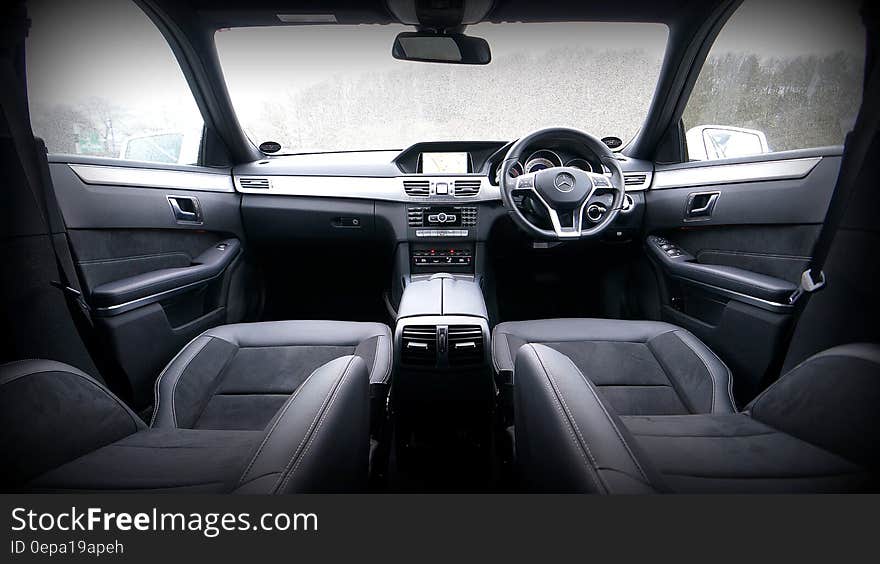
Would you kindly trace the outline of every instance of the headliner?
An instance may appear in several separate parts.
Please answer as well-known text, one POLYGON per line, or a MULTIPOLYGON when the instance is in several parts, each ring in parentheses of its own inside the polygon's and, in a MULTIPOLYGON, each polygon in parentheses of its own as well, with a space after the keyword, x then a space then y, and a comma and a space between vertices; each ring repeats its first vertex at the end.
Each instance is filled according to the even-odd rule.
MULTIPOLYGON (((531 22, 584 21, 659 22, 671 26, 703 18, 719 4, 721 0, 628 0, 624 2, 611 0, 574 2, 570 0, 496 0, 485 21, 499 22, 512 21, 531 22)), ((365 1, 335 0, 320 3, 319 8, 314 1, 240 0, 152 0, 167 11, 183 17, 197 15, 200 26, 213 28, 228 27, 284 25, 275 15, 281 13, 334 13, 339 23, 348 24, 367 23, 384 24, 396 22, 382 0, 365 1)))

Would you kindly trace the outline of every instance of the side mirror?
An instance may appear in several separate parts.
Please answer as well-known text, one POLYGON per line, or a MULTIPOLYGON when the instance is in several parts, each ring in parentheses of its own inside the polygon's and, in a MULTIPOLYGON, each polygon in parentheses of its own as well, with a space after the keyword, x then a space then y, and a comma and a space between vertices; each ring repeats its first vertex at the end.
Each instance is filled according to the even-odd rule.
POLYGON ((686 137, 689 160, 711 160, 758 155, 771 152, 767 142, 766 136, 762 131, 751 129, 730 126, 712 125, 701 125, 687 130, 686 137))
POLYGON ((485 39, 458 34, 441 34, 426 32, 405 32, 397 35, 392 48, 392 56, 397 59, 412 61, 478 65, 488 64, 491 60, 491 52, 488 44, 485 39))

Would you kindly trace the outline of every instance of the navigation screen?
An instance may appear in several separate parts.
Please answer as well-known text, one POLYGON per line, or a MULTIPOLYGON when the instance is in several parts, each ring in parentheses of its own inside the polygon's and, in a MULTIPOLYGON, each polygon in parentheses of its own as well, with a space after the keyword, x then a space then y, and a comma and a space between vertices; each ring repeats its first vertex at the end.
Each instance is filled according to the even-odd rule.
POLYGON ((464 152, 454 152, 432 153, 426 152, 421 154, 422 166, 421 172, 425 174, 464 174, 468 173, 468 153, 464 152))

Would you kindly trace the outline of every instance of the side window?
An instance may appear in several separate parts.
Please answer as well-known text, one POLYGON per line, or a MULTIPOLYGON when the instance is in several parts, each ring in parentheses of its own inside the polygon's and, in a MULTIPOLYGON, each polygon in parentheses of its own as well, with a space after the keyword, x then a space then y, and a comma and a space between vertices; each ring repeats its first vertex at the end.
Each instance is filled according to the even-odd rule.
POLYGON ((840 145, 854 123, 861 100, 863 74, 865 33, 859 16, 857 2, 822 2, 798 0, 745 0, 722 29, 711 49, 683 114, 688 160, 709 160, 747 156, 779 151, 840 145))
POLYGON ((65 2, 37 0, 27 3, 32 25, 27 44, 28 93, 33 131, 44 139, 50 153, 94 156, 173 164, 197 164, 203 127, 202 117, 172 51, 159 31, 144 13, 130 0, 69 0, 65 2))

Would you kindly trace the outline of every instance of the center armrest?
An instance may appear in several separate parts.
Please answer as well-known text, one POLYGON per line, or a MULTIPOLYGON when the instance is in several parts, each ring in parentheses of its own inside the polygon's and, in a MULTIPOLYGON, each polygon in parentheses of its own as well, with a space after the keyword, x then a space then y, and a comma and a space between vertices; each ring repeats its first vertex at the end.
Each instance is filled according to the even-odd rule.
POLYGON ((407 285, 402 296, 398 313, 398 319, 419 316, 431 316, 452 315, 481 317, 487 320, 488 314, 484 298, 480 287, 474 280, 457 278, 451 275, 442 273, 434 275, 427 279, 415 281, 407 285))

